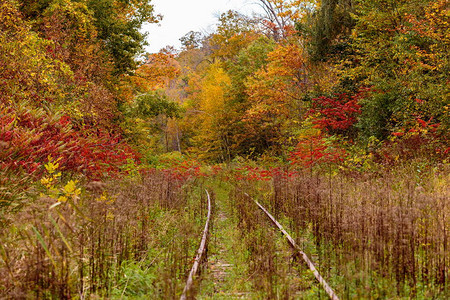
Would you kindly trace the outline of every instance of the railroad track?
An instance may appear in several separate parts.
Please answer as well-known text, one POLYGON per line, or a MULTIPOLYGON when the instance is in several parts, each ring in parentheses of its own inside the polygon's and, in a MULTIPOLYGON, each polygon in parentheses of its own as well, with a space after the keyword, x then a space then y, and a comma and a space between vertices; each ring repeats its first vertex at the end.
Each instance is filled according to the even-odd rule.
MULTIPOLYGON (((280 230, 287 240, 292 249, 301 255, 308 267, 314 275, 316 279, 321 285, 328 295, 333 300, 339 300, 339 299, 335 292, 320 274, 314 264, 309 258, 295 242, 293 238, 289 234, 275 218, 257 201, 252 199, 249 195, 245 193, 246 196, 253 200, 257 207, 262 210, 276 227, 280 230)), ((211 218, 211 200, 210 195, 206 189, 205 191, 207 195, 208 207, 208 211, 207 218, 203 232, 202 238, 191 270, 187 279, 185 287, 179 300, 185 300, 192 296, 192 288, 198 272, 201 263, 206 254, 205 254, 207 247, 211 218)))
MULTIPOLYGON (((335 292, 320 274, 314 264, 295 242, 294 240, 276 219, 257 201, 253 200, 256 204, 269 218, 272 222, 282 233, 285 236, 292 248, 300 254, 307 265, 314 275, 317 280, 322 286, 332 300, 339 300, 339 299, 335 292)), ((246 195, 251 199, 251 198, 247 193, 246 195)))
POLYGON ((194 260, 193 266, 189 274, 185 287, 181 296, 179 300, 186 300, 193 287, 194 281, 195 276, 197 276, 200 264, 202 260, 205 256, 205 254, 207 247, 208 237, 211 218, 212 205, 211 204, 211 198, 209 192, 205 190, 207 196, 208 208, 207 218, 203 232, 201 241, 196 256, 194 260))

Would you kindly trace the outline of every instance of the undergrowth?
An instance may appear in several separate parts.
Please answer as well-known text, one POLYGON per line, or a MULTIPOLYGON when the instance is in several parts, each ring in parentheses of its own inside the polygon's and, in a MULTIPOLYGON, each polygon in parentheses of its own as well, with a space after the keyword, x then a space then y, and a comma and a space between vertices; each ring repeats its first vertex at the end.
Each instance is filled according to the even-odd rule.
POLYGON ((82 183, 68 177, 57 170, 57 163, 47 163, 48 175, 34 185, 34 198, 28 198, 20 211, 4 210, 1 215, 3 220, 0 230, 0 294, 7 298, 65 299, 74 298, 84 299, 93 297, 131 299, 151 297, 155 299, 167 299, 179 296, 192 263, 206 212, 201 203, 194 183, 177 179, 166 172, 149 172, 138 179, 123 179, 119 181, 82 183))
MULTIPOLYGON (((319 270, 343 299, 366 298, 393 298, 444 299, 449 296, 448 272, 449 260, 449 242, 448 238, 449 218, 448 170, 444 167, 440 169, 430 169, 426 172, 411 166, 386 170, 382 175, 366 173, 354 176, 336 172, 305 171, 297 170, 297 176, 293 178, 275 176, 270 182, 259 182, 253 190, 253 196, 259 197, 277 218, 288 218, 283 222, 296 238, 298 243, 315 262, 319 270)), ((250 187, 241 182, 241 189, 250 187)))

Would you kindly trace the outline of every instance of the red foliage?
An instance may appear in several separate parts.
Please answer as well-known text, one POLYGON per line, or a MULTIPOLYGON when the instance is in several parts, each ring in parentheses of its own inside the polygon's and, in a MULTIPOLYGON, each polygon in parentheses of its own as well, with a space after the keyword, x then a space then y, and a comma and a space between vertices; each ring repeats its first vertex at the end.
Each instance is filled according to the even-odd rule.
POLYGON ((361 112, 361 106, 357 103, 361 97, 361 93, 350 96, 344 93, 342 94, 336 94, 336 97, 331 98, 323 96, 318 98, 312 99, 312 109, 309 110, 308 114, 314 117, 319 116, 313 122, 317 128, 323 129, 330 133, 342 133, 352 127, 357 122, 357 117, 361 112))
POLYGON ((99 178, 107 174, 113 176, 121 172, 121 167, 126 164, 128 159, 137 159, 136 153, 122 140, 119 134, 113 134, 101 129, 85 126, 75 129, 69 116, 56 118, 43 114, 39 117, 28 112, 16 112, 11 108, 3 110, 0 116, 0 168, 12 170, 22 170, 28 173, 37 175, 43 171, 42 165, 46 163, 48 155, 55 159, 59 159, 60 169, 84 174, 91 178, 99 178))
POLYGON ((420 118, 417 118, 415 123, 411 129, 402 128, 398 131, 391 134, 396 137, 389 141, 386 141, 381 149, 375 153, 375 159, 380 163, 391 166, 396 163, 417 158, 426 157, 431 159, 442 160, 448 157, 448 132, 442 127, 440 123, 432 123, 433 118, 430 118, 427 122, 420 118))
POLYGON ((276 177, 279 178, 286 179, 296 177, 298 174, 298 172, 287 169, 283 169, 278 167, 274 168, 265 169, 261 167, 253 167, 248 165, 241 167, 235 168, 233 171, 234 179, 240 181, 269 181, 276 177))
POLYGON ((301 165, 305 167, 309 167, 319 163, 337 163, 343 161, 346 155, 346 151, 343 149, 336 146, 327 144, 327 143, 323 135, 318 135, 300 141, 296 148, 296 150, 290 153, 290 158, 291 164, 297 165, 301 165))
POLYGON ((259 167, 254 167, 250 166, 246 165, 248 166, 239 167, 234 170, 234 175, 236 180, 257 181, 267 181, 271 180, 272 176, 271 172, 267 170, 265 170, 259 167))
POLYGON ((205 177, 207 174, 201 170, 202 164, 196 160, 192 159, 164 159, 160 161, 160 164, 164 166, 163 172, 164 172, 173 179, 181 181, 185 181, 191 178, 205 177))

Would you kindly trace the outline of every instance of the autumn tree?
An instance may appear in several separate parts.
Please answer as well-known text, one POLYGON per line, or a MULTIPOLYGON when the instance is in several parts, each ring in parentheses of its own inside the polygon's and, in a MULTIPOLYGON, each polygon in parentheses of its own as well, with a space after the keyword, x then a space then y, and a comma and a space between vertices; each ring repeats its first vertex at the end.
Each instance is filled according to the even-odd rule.
POLYGON ((94 21, 86 4, 77 2, 69 2, 63 3, 53 2, 43 11, 40 30, 42 35, 53 42, 55 46, 48 49, 53 58, 65 62, 73 73, 72 89, 67 91, 66 97, 61 100, 61 104, 66 107, 72 104, 73 110, 71 115, 91 124, 101 124, 105 126, 111 126, 111 121, 117 114, 115 96, 110 83, 112 79, 111 72, 113 67, 109 62, 100 42, 97 38, 97 30, 93 23, 94 21))
POLYGON ((25 21, 16 4, 14 1, 3 1, 0 6, 0 103, 7 104, 22 103, 26 101, 33 107, 39 106, 44 102, 50 103, 64 97, 65 91, 64 83, 70 81, 72 73, 68 65, 63 62, 54 59, 47 49, 53 49, 54 45, 51 41, 42 38, 35 32, 31 30, 31 26, 25 21))
POLYGON ((72 87, 66 91, 65 99, 61 103, 66 106, 71 101, 72 110, 71 115, 82 119, 86 122, 95 123, 101 123, 105 126, 118 116, 117 106, 118 98, 116 85, 121 74, 130 74, 136 67, 136 59, 145 43, 145 36, 138 31, 144 22, 158 22, 158 16, 153 15, 153 6, 147 1, 102 0, 98 1, 83 0, 79 1, 67 0, 33 0, 29 1, 19 1, 21 11, 26 19, 31 21, 33 30, 46 39, 53 41, 53 46, 48 48, 54 59, 65 62, 73 74, 72 87))
POLYGON ((180 111, 179 102, 175 102, 176 96, 171 97, 169 91, 180 74, 181 70, 181 66, 175 58, 175 54, 165 51, 161 51, 158 53, 148 54, 144 63, 137 69, 133 75, 122 78, 120 88, 120 95, 124 102, 120 105, 120 110, 123 114, 121 121, 121 126, 129 139, 144 153, 151 154, 168 151, 170 138, 168 135, 169 127, 177 126, 175 119, 180 117, 181 109, 180 111))
POLYGON ((269 33, 269 36, 278 41, 287 37, 295 33, 295 23, 300 21, 306 13, 314 9, 320 1, 314 0, 260 0, 256 2, 263 9, 265 13, 262 18, 262 24, 265 28, 265 31, 269 33))
POLYGON ((300 113, 298 105, 301 98, 302 91, 306 90, 306 80, 308 72, 303 53, 299 46, 295 44, 289 44, 285 45, 280 45, 273 51, 268 54, 268 63, 266 67, 261 69, 255 73, 253 77, 248 78, 246 85, 246 91, 248 95, 250 106, 245 115, 244 120, 249 135, 253 136, 255 141, 254 146, 257 152, 261 152, 267 149, 271 149, 276 152, 279 152, 284 141, 285 131, 291 125, 300 117, 300 113))
POLYGON ((242 120, 251 104, 250 104, 246 90, 246 81, 260 69, 267 64, 267 55, 274 49, 275 45, 274 41, 264 36, 261 36, 246 48, 242 49, 234 61, 229 61, 225 63, 225 70, 230 79, 230 83, 226 88, 225 93, 227 98, 226 105, 226 114, 227 118, 221 121, 226 122, 227 134, 229 140, 231 157, 238 155, 243 155, 249 152, 249 147, 252 143, 251 138, 248 133, 242 120))
POLYGON ((188 94, 187 99, 189 107, 186 116, 185 135, 193 136, 190 140, 196 142, 190 145, 191 149, 198 151, 202 149, 209 149, 209 159, 222 161, 231 159, 237 155, 248 155, 255 143, 254 136, 250 135, 243 121, 244 116, 251 105, 246 92, 246 81, 267 64, 267 56, 276 46, 274 41, 262 35, 247 47, 240 50, 239 54, 232 60, 221 62, 217 61, 208 67, 204 72, 202 68, 197 69, 197 77, 191 74, 188 84, 189 89, 186 90, 188 94))
POLYGON ((444 79, 449 60, 441 55, 446 52, 442 47, 448 44, 448 27, 446 23, 446 11, 445 1, 436 2, 430 1, 358 1, 356 8, 357 16, 357 22, 353 33, 354 37, 353 47, 355 50, 353 67, 346 69, 345 76, 360 85, 371 86, 376 92, 370 97, 362 100, 363 110, 360 125, 365 137, 375 136, 380 139, 386 138, 393 129, 413 123, 419 114, 426 119, 433 117, 438 122, 445 119, 443 114, 446 100, 448 82, 444 79), (418 24, 428 24, 424 26, 418 24))
POLYGON ((193 49, 198 48, 202 45, 204 37, 204 35, 200 32, 198 32, 190 31, 182 37, 181 36, 180 41, 183 47, 183 50, 189 50, 193 49))
POLYGON ((158 52, 160 53, 148 54, 145 63, 138 68, 135 73, 130 79, 135 87, 137 92, 144 93, 149 91, 167 88, 171 80, 175 79, 180 73, 180 65, 175 59, 174 54, 169 53, 158 52))
MULTIPOLYGON (((40 174, 42 164, 49 155, 56 159, 60 159, 62 169, 92 177, 99 177, 108 172, 113 173, 119 172, 128 159, 136 159, 132 150, 125 142, 115 120, 121 115, 117 110, 116 80, 113 76, 115 67, 103 41, 99 36, 99 28, 87 1, 1 1, 0 17, 1 21, 0 42, 0 103, 1 119, 0 138, 2 162, 8 165, 3 170, 31 175, 40 174)), ((129 8, 140 6, 129 3, 129 8)), ((124 14, 128 15, 134 11, 130 10, 124 14)))
POLYGON ((229 76, 223 68, 220 63, 216 62, 210 66, 200 84, 201 91, 198 95, 198 103, 197 110, 191 111, 196 114, 199 122, 196 136, 194 139, 194 144, 201 152, 201 157, 209 159, 223 161, 229 161, 231 157, 230 154, 232 141, 228 127, 230 123, 229 121, 230 113, 227 109, 227 98, 226 93, 231 83, 229 76))
POLYGON ((255 25, 252 19, 235 11, 230 10, 219 17, 219 21, 216 32, 215 32, 205 40, 204 46, 209 48, 212 53, 211 58, 218 58, 224 61, 234 59, 240 51, 248 46, 257 36, 257 35, 253 29, 255 25))
POLYGON ((241 103, 245 103, 247 97, 245 84, 248 78, 254 75, 254 73, 263 68, 268 62, 268 54, 274 50, 276 46, 276 42, 272 39, 263 36, 261 36, 254 41, 247 47, 241 50, 235 62, 229 63, 228 66, 229 74, 232 80, 232 88, 231 92, 236 102, 241 103))
POLYGON ((104 49, 112 59, 114 63, 114 75, 119 75, 131 72, 135 69, 136 65, 135 57, 142 52, 146 35, 140 32, 141 26, 147 22, 153 23, 159 21, 161 16, 154 15, 153 6, 149 0, 82 0, 78 1, 66 0, 62 1, 52 0, 20 0, 20 6, 26 17, 35 20, 37 24, 41 24, 42 16, 48 8, 54 5, 68 6, 79 5, 86 7, 92 17, 91 21, 91 25, 95 26, 104 49))

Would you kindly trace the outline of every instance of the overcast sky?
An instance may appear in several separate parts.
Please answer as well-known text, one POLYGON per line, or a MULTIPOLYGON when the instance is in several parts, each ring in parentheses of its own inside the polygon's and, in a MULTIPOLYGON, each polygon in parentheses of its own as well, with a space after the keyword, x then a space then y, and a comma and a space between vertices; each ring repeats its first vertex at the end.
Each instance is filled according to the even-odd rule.
POLYGON ((217 22, 217 16, 221 13, 231 9, 251 15, 253 11, 258 10, 258 6, 255 4, 256 0, 151 0, 157 14, 162 14, 164 18, 159 25, 151 24, 144 26, 143 30, 149 33, 148 40, 150 45, 145 49, 149 52, 157 52, 162 48, 168 45, 180 48, 181 45, 179 39, 190 31, 211 32, 217 22))

